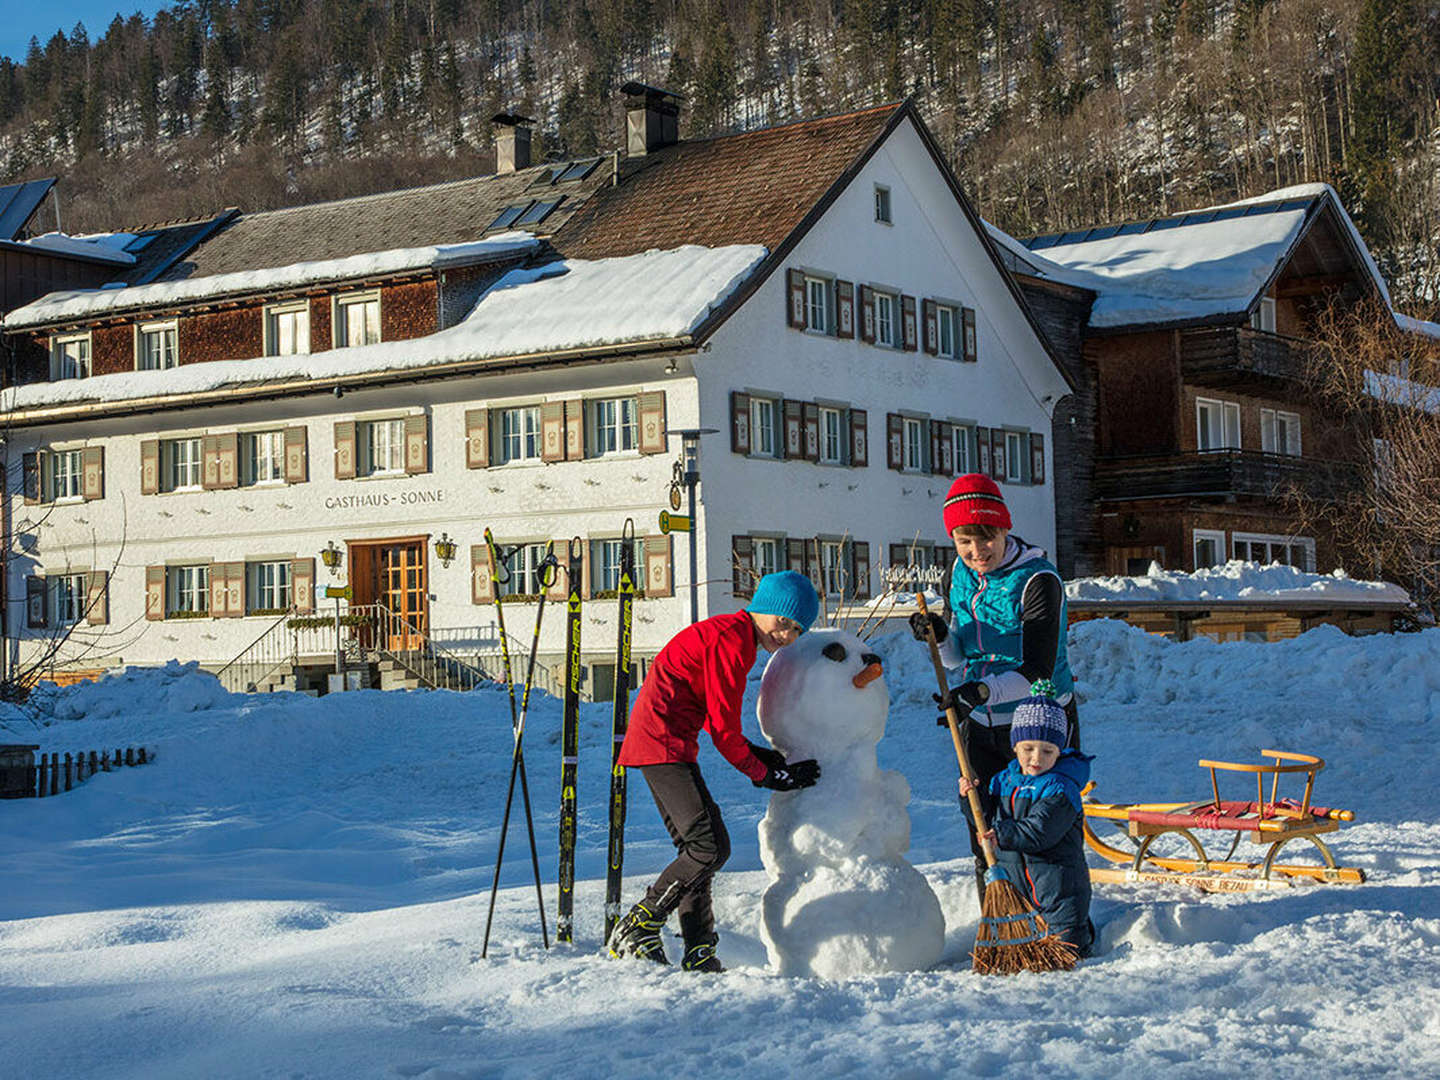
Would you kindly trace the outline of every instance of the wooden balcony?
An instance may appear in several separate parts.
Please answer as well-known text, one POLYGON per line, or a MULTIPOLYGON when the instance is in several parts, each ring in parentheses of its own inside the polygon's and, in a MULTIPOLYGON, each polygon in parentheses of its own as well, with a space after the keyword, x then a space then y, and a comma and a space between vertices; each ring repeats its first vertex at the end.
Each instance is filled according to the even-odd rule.
POLYGON ((1100 458, 1096 466, 1095 489, 1098 500, 1113 502, 1162 498, 1251 498, 1275 500, 1283 498, 1298 485, 1310 498, 1329 499, 1352 486, 1357 478, 1356 466, 1345 462, 1241 450, 1214 451, 1100 458))
POLYGON ((1183 380, 1190 385, 1240 389, 1279 382, 1294 384, 1304 380, 1308 344, 1303 340, 1243 327, 1221 327, 1180 331, 1179 336, 1180 365, 1183 380))

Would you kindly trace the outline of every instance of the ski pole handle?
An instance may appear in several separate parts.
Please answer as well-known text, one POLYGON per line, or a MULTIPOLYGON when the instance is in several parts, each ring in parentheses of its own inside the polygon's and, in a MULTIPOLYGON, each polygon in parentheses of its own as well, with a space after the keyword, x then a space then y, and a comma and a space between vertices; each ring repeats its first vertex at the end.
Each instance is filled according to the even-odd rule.
MULTIPOLYGON (((978 782, 967 755, 960 732, 958 715, 954 705, 946 705, 946 717, 956 755, 962 775, 972 786, 967 796, 975 826, 988 865, 993 867, 997 860, 992 844, 986 837, 988 827, 978 793, 978 782)), ((944 667, 934 635, 933 628, 927 619, 925 623, 925 633, 942 701, 948 700, 949 689, 944 667)), ((916 595, 919 611, 928 616, 928 610, 923 593, 917 589, 916 595)))

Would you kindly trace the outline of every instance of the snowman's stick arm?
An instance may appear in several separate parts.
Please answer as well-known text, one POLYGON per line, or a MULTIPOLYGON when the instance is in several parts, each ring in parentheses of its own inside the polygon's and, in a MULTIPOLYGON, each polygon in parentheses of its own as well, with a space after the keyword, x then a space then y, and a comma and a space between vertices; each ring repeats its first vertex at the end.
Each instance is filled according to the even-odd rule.
MULTIPOLYGON (((967 796, 973 819, 988 865, 993 867, 997 860, 992 844, 986 837, 988 827, 980 800, 976 776, 969 761, 960 732, 958 712, 953 705, 947 705, 946 716, 954 748, 962 775, 970 784, 970 790, 967 796)), ((947 700, 949 688, 945 670, 930 622, 925 620, 925 634, 936 676, 941 700, 947 700)), ((917 590, 916 597, 920 613, 929 615, 923 592, 917 590)))

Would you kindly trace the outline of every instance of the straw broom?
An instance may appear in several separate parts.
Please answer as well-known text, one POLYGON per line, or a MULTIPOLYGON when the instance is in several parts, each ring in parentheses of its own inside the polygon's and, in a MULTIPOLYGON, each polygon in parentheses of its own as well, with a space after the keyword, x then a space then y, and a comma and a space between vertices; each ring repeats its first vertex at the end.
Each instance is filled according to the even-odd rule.
MULTIPOLYGON (((1052 934, 1043 918, 1009 880, 1002 868, 998 867, 993 844, 986 836, 988 828, 976 787, 976 779, 961 737, 958 715, 954 705, 946 707, 946 716, 961 773, 971 784, 968 801, 988 866, 980 922, 972 955, 972 969, 979 974, 1011 974, 1023 971, 1040 972, 1070 970, 1077 962, 1077 951, 1073 946, 1052 934)), ((927 618, 926 636, 942 700, 946 699, 949 689, 937 643, 927 618)), ((929 615, 923 594, 917 589, 916 595, 920 613, 929 615)))

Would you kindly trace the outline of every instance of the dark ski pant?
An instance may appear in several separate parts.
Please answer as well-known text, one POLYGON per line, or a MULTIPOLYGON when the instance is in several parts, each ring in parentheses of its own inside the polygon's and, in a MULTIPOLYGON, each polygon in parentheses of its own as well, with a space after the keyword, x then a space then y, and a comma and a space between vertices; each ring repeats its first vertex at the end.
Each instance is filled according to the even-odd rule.
POLYGON ((710 794, 696 763, 667 763, 639 767, 677 849, 677 855, 648 889, 644 902, 655 911, 677 912, 683 940, 688 944, 704 940, 714 931, 710 881, 730 855, 730 840, 719 809, 710 794))

